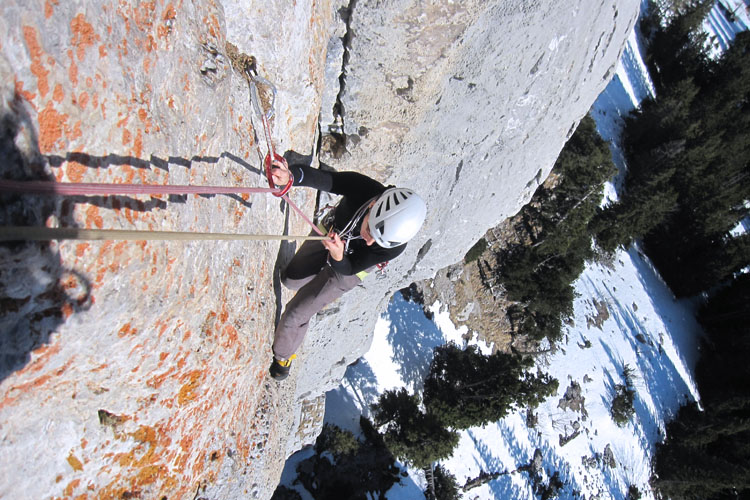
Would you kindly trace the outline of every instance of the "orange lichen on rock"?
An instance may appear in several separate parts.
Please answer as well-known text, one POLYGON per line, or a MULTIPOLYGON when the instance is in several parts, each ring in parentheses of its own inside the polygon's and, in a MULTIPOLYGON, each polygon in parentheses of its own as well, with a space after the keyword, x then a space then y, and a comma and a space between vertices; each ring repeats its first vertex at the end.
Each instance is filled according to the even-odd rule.
POLYGON ((173 366, 168 370, 160 375, 156 375, 147 381, 146 384, 148 386, 156 389, 160 388, 163 383, 175 372, 176 368, 173 366))
POLYGON ((83 60, 86 48, 93 46, 93 44, 101 38, 94 32, 93 26, 85 20, 84 14, 80 13, 74 17, 70 24, 72 35, 70 44, 76 49, 76 55, 79 61, 83 60))
POLYGON ((103 228, 103 219, 99 213, 99 208, 91 204, 86 211, 86 218, 85 223, 87 228, 91 228, 95 226, 100 229, 103 228))
MULTIPOLYGON (((159 490, 166 492, 174 490, 178 485, 177 480, 169 474, 167 466, 163 464, 167 459, 159 453, 159 449, 168 447, 172 440, 165 434, 164 430, 144 425, 128 435, 136 441, 136 445, 127 453, 119 453, 113 456, 113 461, 121 466, 130 468, 130 470, 121 472, 118 478, 108 485, 98 491, 98 498, 124 498, 139 497, 143 486, 160 482, 159 490)), ((161 498, 159 494, 156 498, 161 498)))
POLYGON ((202 376, 202 372, 199 370, 193 370, 184 377, 188 379, 188 382, 183 385, 180 390, 177 397, 178 404, 181 406, 189 402, 194 400, 197 396, 196 390, 200 383, 202 376))
POLYGON ((76 245, 76 248, 75 253, 77 257, 82 257, 85 253, 90 247, 89 243, 80 243, 76 245))
POLYGON ((77 139, 81 137, 82 135, 82 123, 79 119, 74 125, 72 130, 70 130, 66 128, 66 135, 68 135, 71 140, 77 139))
POLYGON ((225 347, 229 347, 232 345, 237 343, 238 337, 238 332, 236 328, 232 325, 225 325, 224 329, 224 333, 226 337, 226 342, 222 345, 225 347))
POLYGON ((123 131, 122 140, 122 145, 126 145, 130 144, 132 138, 132 134, 131 133, 128 129, 124 129, 123 131))
POLYGON ((55 85, 55 88, 53 92, 53 100, 57 102, 57 103, 61 103, 64 97, 64 91, 62 85, 58 83, 58 84, 55 85))
POLYGON ((67 302, 62 305, 61 310, 62 315, 64 319, 68 319, 73 313, 74 312, 72 304, 71 304, 67 302))
MULTIPOLYGON (((68 484, 64 490, 64 495, 67 497, 72 497, 72 495, 76 488, 80 485, 81 481, 81 479, 79 478, 72 481, 68 484)), ((68 460, 70 464, 70 456, 68 460)))
POLYGON ((75 471, 82 471, 83 469, 83 465, 79 459, 74 455, 72 449, 71 451, 68 457, 67 456, 67 461, 75 471))
POLYGON ((39 151, 42 153, 51 153, 54 149, 57 142, 62 138, 63 126, 68 119, 68 115, 60 113, 52 106, 52 101, 48 101, 46 106, 43 110, 39 112, 39 151))
POLYGON ((143 142, 142 133, 141 129, 137 129, 136 136, 134 140, 133 149, 133 154, 136 158, 140 158, 142 154, 143 148, 143 142))
POLYGON ((31 72, 37 79, 37 87, 41 96, 45 98, 49 90, 49 84, 47 81, 47 76, 49 72, 42 63, 42 58, 43 52, 38 40, 36 29, 32 26, 23 26, 23 36, 26 41, 26 45, 29 49, 29 53, 31 56, 31 72))
POLYGON ((35 28, 31 26, 23 26, 23 33, 32 61, 30 69, 32 74, 37 77, 37 87, 42 98, 44 98, 49 90, 49 85, 47 79, 49 72, 42 64, 42 59, 43 51, 37 39, 37 32, 35 28))
MULTIPOLYGON (((78 85, 78 67, 75 61, 74 56, 72 50, 68 50, 67 54, 70 60, 70 64, 68 69, 69 79, 71 83, 74 87, 78 85)), ((75 99, 75 96, 72 97, 75 99)))
POLYGON ((137 329, 133 327, 132 327, 130 322, 129 322, 122 326, 118 332, 118 336, 122 338, 123 337, 130 335, 136 335, 137 331, 137 329))
POLYGON ((170 34, 171 30, 169 26, 176 17, 176 12, 174 7, 171 3, 167 4, 163 18, 164 23, 159 25, 157 29, 157 37, 161 39, 165 39, 170 34))
POLYGON ((62 278, 59 283, 61 287, 65 290, 69 290, 77 288, 80 284, 77 275, 71 274, 66 277, 62 278))
POLYGON ((145 32, 150 31, 152 27, 155 8, 155 1, 138 2, 138 7, 134 9, 133 16, 136 27, 140 30, 145 32))
POLYGON ((87 92, 83 91, 79 94, 78 101, 78 105, 83 109, 85 109, 87 105, 89 100, 89 96, 87 92))
POLYGON ((36 98, 36 94, 30 92, 24 89, 24 82, 16 79, 15 82, 15 90, 16 94, 22 97, 32 105, 36 109, 32 101, 36 98))
POLYGON ((218 18, 213 14, 209 16, 205 16, 203 20, 204 24, 208 26, 208 30, 211 35, 215 38, 219 38, 220 34, 221 34, 220 25, 218 18))
POLYGON ((45 1, 44 12, 45 18, 48 19, 53 15, 55 6, 59 5, 59 0, 47 0, 45 1))
POLYGON ((87 169, 85 165, 76 161, 70 161, 66 163, 65 172, 68 178, 72 182, 81 182, 87 169))
POLYGON ((120 241, 114 245, 113 250, 114 256, 119 260, 122 255, 124 250, 128 243, 127 241, 120 241))

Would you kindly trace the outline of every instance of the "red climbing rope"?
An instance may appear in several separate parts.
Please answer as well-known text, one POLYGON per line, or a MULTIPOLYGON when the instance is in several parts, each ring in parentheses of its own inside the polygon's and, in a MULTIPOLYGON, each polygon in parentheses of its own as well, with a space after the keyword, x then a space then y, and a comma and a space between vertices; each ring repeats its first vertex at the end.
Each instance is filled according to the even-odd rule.
POLYGON ((270 187, 275 188, 275 184, 272 175, 272 170, 274 163, 280 163, 289 174, 289 180, 285 186, 273 192, 274 196, 281 197, 311 226, 316 233, 323 236, 323 232, 290 200, 287 194, 293 184, 294 180, 285 158, 275 153, 271 136, 269 120, 275 113, 274 109, 277 91, 275 87, 271 82, 260 76, 254 68, 247 68, 246 72, 250 86, 250 98, 251 104, 255 111, 261 118, 265 138, 268 151, 264 158, 262 153, 256 135, 256 145, 259 156, 263 164, 268 182, 270 187), (271 89, 272 96, 270 105, 268 110, 264 112, 261 107, 258 92, 258 84, 264 85, 271 89))
POLYGON ((75 196, 98 195, 118 195, 122 194, 131 195, 139 194, 160 195, 208 194, 239 194, 274 193, 279 191, 275 188, 208 186, 126 184, 88 183, 63 183, 48 181, 24 181, 0 180, 0 192, 18 192, 36 194, 50 194, 75 196))
MULTIPOLYGON (((269 188, 174 185, 123 184, 89 183, 63 183, 48 181, 17 181, 0 179, 0 192, 23 193, 54 195, 133 195, 138 194, 161 195, 211 194, 238 194, 269 193, 281 198, 307 222, 320 237, 292 237, 268 235, 236 235, 238 239, 323 239, 324 234, 290 199, 287 194, 294 181, 285 159, 274 151, 270 130, 269 119, 273 116, 276 90, 272 83, 258 75, 252 70, 247 70, 251 92, 251 103, 262 120, 263 128, 268 151, 264 158, 256 137, 256 145, 269 184, 269 188), (268 86, 272 91, 272 98, 270 109, 264 113, 259 104, 257 83, 268 86), (290 176, 286 185, 281 187, 275 186, 272 175, 272 167, 277 164, 288 171, 290 176)), ((144 239, 147 232, 107 230, 71 232, 64 228, 36 228, 2 227, 0 231, 0 239, 13 239, 24 235, 30 239, 144 239)), ((187 239, 188 233, 159 232, 153 239, 187 239)), ((228 239, 229 235, 214 233, 207 233, 194 239, 228 239)), ((192 233, 198 235, 204 233, 192 233)))
MULTIPOLYGON (((275 188, 275 184, 272 177, 272 167, 275 162, 280 162, 288 172, 288 166, 286 160, 281 156, 275 153, 272 140, 269 121, 275 112, 274 108, 276 97, 276 89, 274 85, 263 77, 259 76, 255 70, 247 67, 246 72, 250 86, 250 101, 256 113, 261 118, 262 126, 267 147, 267 153, 264 158, 262 153, 256 135, 256 145, 260 159, 263 164, 268 182, 270 188, 275 188), (272 98, 268 110, 264 112, 261 107, 258 92, 258 84, 264 85, 271 89, 272 98)), ((287 193, 293 184, 294 180, 290 172, 290 178, 286 185, 273 192, 274 196, 281 197, 287 193)))
POLYGON ((318 235, 324 235, 317 227, 286 194, 278 195, 278 188, 207 186, 171 185, 119 184, 95 183, 61 183, 49 181, 17 181, 0 179, 0 193, 21 193, 55 195, 83 196, 90 195, 132 195, 139 194, 162 195, 205 194, 239 194, 270 193, 282 197, 314 230, 318 235))

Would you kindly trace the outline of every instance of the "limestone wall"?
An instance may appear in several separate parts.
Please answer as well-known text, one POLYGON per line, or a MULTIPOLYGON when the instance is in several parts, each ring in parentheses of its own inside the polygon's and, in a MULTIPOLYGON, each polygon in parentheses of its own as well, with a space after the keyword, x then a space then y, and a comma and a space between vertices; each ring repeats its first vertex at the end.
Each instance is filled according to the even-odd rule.
MULTIPOLYGON (((637 13, 638 1, 577 0, 568 6, 547 0, 480 2, 394 0, 339 2, 324 0, 288 2, 186 0, 118 1, 5 0, 0 18, 1 172, 4 179, 262 186, 247 82, 231 65, 226 42, 257 58, 259 73, 276 84, 278 93, 272 131, 278 149, 308 154, 315 148, 319 115, 324 134, 335 121, 345 136, 346 153, 322 158, 337 168, 362 171, 387 183, 409 185, 423 194, 429 206, 427 226, 381 279, 374 277, 317 316, 291 377, 281 384, 266 378, 273 324, 290 294, 278 287, 278 269, 294 251, 295 243, 183 242, 67 242, 0 245, 0 465, 6 472, 0 482, 1 498, 195 498, 270 498, 287 455, 315 438, 320 426, 323 393, 337 384, 347 366, 368 349, 375 320, 393 291, 458 260, 486 229, 518 209, 549 170, 565 140, 607 82, 637 13)), ((132 196, 53 198, 1 195, 0 223, 134 229, 303 234, 309 230, 281 201, 269 196, 132 196)), ((298 188, 292 198, 311 214, 316 193, 298 188)))

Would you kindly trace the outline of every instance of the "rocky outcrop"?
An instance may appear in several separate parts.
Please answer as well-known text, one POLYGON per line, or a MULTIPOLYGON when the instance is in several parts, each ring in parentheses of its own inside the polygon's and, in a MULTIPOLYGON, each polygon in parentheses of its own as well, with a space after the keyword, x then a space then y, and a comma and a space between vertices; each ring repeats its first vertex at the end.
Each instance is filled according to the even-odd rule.
MULTIPOLYGON (((531 245, 538 240, 541 227, 528 216, 528 209, 538 211, 542 205, 539 199, 533 197, 519 212, 487 230, 477 245, 468 251, 463 260, 438 271, 433 278, 412 284, 420 295, 420 302, 430 306, 438 302, 449 314, 451 321, 457 326, 466 326, 468 330, 466 335, 468 340, 474 336, 490 345, 492 349, 507 352, 532 352, 538 349, 533 340, 521 335, 515 335, 514 325, 508 313, 509 308, 515 304, 508 296, 503 283, 495 274, 502 264, 502 256, 513 247, 531 245)), ((552 170, 540 187, 550 191, 559 183, 559 176, 552 170)))
MULTIPOLYGON (((427 225, 403 256, 390 264, 385 278, 369 277, 361 286, 317 316, 291 377, 281 385, 266 378, 273 324, 289 294, 279 287, 277 273, 295 249, 294 243, 184 242, 72 242, 1 245, 0 465, 9 473, 0 482, 0 497, 21 497, 269 498, 287 455, 318 434, 324 391, 337 385, 346 367, 368 349, 375 320, 393 291, 457 261, 487 229, 519 209, 551 168, 564 141, 607 82, 637 13, 638 2, 465 2, 396 0, 373 2, 156 1, 76 2, 7 0, 0 19, 1 133, 3 178, 165 184, 262 185, 248 83, 232 64, 226 42, 257 59, 258 72, 276 84, 278 95, 272 127, 278 150, 309 154, 315 147, 320 115, 323 133, 339 132, 337 153, 324 158, 336 168, 362 171, 385 182, 415 187, 430 205, 427 225)), ((300 235, 308 230, 282 201, 269 196, 128 196, 43 199, 3 194, 1 223, 300 235)), ((312 212, 316 194, 299 188, 292 197, 305 211, 312 212)))

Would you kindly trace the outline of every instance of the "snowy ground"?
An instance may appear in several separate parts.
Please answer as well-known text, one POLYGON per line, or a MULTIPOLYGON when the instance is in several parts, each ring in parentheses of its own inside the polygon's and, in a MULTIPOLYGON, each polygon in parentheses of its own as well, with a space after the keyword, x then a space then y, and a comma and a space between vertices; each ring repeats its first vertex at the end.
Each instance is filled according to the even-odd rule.
POLYGON ((746 30, 750 27, 750 18, 745 0, 722 0, 716 2, 704 24, 704 28, 709 34, 709 41, 712 47, 712 55, 717 56, 727 49, 737 33, 746 30))
MULTIPOLYGON (((619 253, 611 268, 598 265, 590 265, 575 284, 580 297, 575 301, 575 324, 567 329, 568 342, 561 350, 541 362, 541 368, 560 380, 560 392, 539 407, 537 427, 527 428, 524 414, 512 415, 494 424, 462 432, 459 446, 452 458, 442 463, 456 476, 460 484, 484 472, 510 472, 530 461, 536 448, 542 449, 548 474, 558 471, 567 486, 560 498, 573 498, 578 491, 587 497, 623 499, 628 485, 635 484, 649 498, 647 483, 650 473, 649 465, 654 443, 660 439, 666 422, 684 402, 697 397, 691 374, 696 358, 696 339, 700 331, 687 304, 677 302, 652 268, 635 249, 619 253), (626 364, 634 371, 637 394, 635 403, 636 415, 631 424, 621 429, 612 420, 608 412, 614 386, 623 382, 621 374, 626 364), (571 381, 577 381, 583 389, 586 414, 558 409, 558 402, 571 381), (583 466, 582 459, 601 455, 609 444, 617 464, 616 468, 583 466), (607 304, 610 314, 599 328, 587 325, 587 318, 598 316, 593 299, 607 304), (559 445, 559 435, 570 436, 575 421, 581 424, 581 434, 563 447, 559 445)), ((326 421, 357 432, 359 413, 368 414, 368 407, 386 389, 405 386, 414 391, 427 371, 433 347, 449 341, 461 343, 462 330, 456 330, 438 304, 434 304, 435 322, 425 318, 419 305, 408 303, 398 293, 377 324, 373 346, 363 360, 349 369, 341 387, 327 395, 326 421)), ((465 498, 480 499, 535 498, 525 473, 505 475, 465 494, 465 498)), ((389 492, 388 499, 395 500, 420 498, 421 472, 411 470, 410 479, 389 492)))
MULTIPOLYGON (((566 342, 560 350, 539 361, 539 367, 559 380, 560 391, 537 408, 538 422, 534 428, 527 427, 524 414, 515 414, 493 424, 464 431, 453 457, 442 463, 461 484, 483 472, 512 472, 532 459, 535 448, 542 451, 548 476, 558 471, 566 487, 558 498, 599 498, 624 499, 629 485, 637 486, 646 500, 654 497, 648 486, 654 444, 662 438, 665 425, 684 402, 699 398, 691 375, 698 355, 697 346, 701 332, 689 303, 676 300, 647 260, 636 248, 619 252, 609 267, 590 263, 575 284, 574 323, 566 328, 566 342), (627 365, 635 375, 635 416, 626 427, 617 427, 609 413, 615 384, 623 384, 622 371, 627 365), (582 386, 586 413, 559 409, 558 403, 572 381, 582 386), (608 444, 617 466, 603 466, 602 457, 608 444), (562 447, 559 437, 572 435, 576 421, 581 433, 562 447), (607 304, 608 318, 600 315, 595 303, 607 304), (592 322, 599 315, 600 327, 592 322)), ((434 347, 450 341, 462 344, 466 329, 456 329, 438 303, 433 305, 434 321, 427 319, 418 305, 407 302, 397 293, 376 326, 374 343, 365 357, 348 370, 341 386, 327 395, 326 421, 359 433, 359 414, 369 415, 369 407, 385 389, 404 387, 416 391, 428 369, 434 347)), ((614 78, 591 109, 600 133, 611 145, 614 160, 621 172, 626 167, 617 141, 624 116, 654 91, 642 60, 643 42, 635 31, 629 39, 614 78)), ((463 494, 466 499, 530 499, 535 497, 526 473, 510 473, 463 494)), ((387 492, 389 500, 422 499, 423 479, 420 471, 409 470, 410 476, 387 492)), ((747 12, 742 5, 734 24, 718 18, 713 10, 708 23, 718 43, 732 39, 740 22, 747 26, 747 12)), ((313 453, 306 449, 289 460, 281 484, 292 485, 296 463, 313 453)), ((607 190, 608 199, 615 199, 619 178, 607 190)), ((491 346, 480 345, 488 353, 491 346)))

